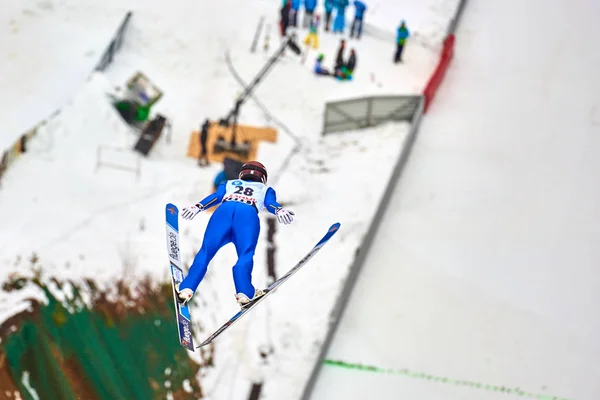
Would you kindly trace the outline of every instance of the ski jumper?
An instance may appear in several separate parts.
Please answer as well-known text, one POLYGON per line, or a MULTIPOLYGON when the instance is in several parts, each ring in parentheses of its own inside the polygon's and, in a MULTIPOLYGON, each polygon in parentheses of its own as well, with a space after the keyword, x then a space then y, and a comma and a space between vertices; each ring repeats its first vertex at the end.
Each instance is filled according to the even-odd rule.
POLYGON ((260 220, 258 214, 264 207, 269 212, 275 215, 277 210, 282 207, 276 202, 276 194, 274 190, 261 182, 247 181, 238 179, 224 182, 219 185, 215 193, 208 196, 200 202, 206 209, 221 203, 212 215, 208 223, 201 248, 196 255, 187 275, 179 286, 179 291, 186 288, 191 289, 194 293, 206 274, 209 263, 225 244, 233 243, 236 249, 238 259, 232 270, 236 293, 243 293, 251 299, 255 296, 255 289, 251 281, 251 277, 253 266, 253 258, 260 231, 260 220))

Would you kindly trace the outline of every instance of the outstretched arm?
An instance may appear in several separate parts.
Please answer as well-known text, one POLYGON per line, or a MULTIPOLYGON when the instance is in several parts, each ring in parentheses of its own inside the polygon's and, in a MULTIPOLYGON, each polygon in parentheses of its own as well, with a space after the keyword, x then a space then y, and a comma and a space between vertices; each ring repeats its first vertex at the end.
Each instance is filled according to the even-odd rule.
POLYGON ((226 192, 226 183, 220 183, 215 192, 206 197, 197 204, 202 207, 203 210, 207 209, 218 204, 222 201, 224 196, 226 192))
POLYGON ((217 188, 217 190, 212 194, 206 197, 201 201, 194 205, 186 208, 182 210, 182 218, 191 220, 200 212, 205 210, 221 202, 226 192, 226 183, 221 183, 217 188))
POLYGON ((275 190, 271 188, 268 188, 265 197, 265 206, 270 213, 277 216, 277 218, 280 223, 289 224, 293 221, 294 212, 291 211, 284 208, 277 202, 275 190))
POLYGON ((282 206, 277 202, 276 197, 276 193, 274 189, 270 187, 267 190, 265 197, 265 206, 268 212, 269 212, 274 215, 276 215, 277 211, 278 210, 282 208, 282 206))

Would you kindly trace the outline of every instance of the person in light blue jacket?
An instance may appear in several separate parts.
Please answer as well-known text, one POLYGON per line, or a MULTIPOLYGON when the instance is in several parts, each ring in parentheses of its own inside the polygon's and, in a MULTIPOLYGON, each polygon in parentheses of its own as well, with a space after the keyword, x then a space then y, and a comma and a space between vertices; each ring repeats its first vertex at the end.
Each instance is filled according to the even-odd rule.
POLYGON ((329 33, 330 29, 331 18, 334 6, 334 0, 325 0, 324 4, 325 12, 325 31, 329 33))
POLYGON ((407 39, 410 35, 409 31, 404 20, 402 20, 400 25, 397 30, 396 45, 397 45, 395 54, 394 58, 394 62, 397 63, 402 62, 402 51, 407 39))
POLYGON ((355 17, 352 24, 351 28, 350 37, 352 38, 356 36, 357 39, 360 39, 362 32, 364 12, 365 12, 367 7, 363 2, 359 0, 354 0, 355 13, 355 17))
POLYGON ((300 6, 301 0, 291 0, 290 20, 289 25, 290 26, 297 27, 297 17, 300 6))
POLYGON ((333 33, 343 33, 345 28, 345 13, 346 9, 349 4, 349 0, 337 0, 335 4, 336 6, 336 14, 333 25, 333 33))
POLYGON ((318 1, 316 0, 304 0, 305 12, 304 11, 303 27, 308 29, 313 19, 314 11, 316 9, 318 1))

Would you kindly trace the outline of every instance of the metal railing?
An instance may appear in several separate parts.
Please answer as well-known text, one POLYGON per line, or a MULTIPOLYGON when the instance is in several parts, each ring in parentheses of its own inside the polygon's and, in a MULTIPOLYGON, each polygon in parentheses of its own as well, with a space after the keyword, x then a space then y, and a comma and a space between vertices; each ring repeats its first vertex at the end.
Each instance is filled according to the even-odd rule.
POLYGON ((336 132, 357 130, 375 126, 390 121, 410 121, 419 106, 420 96, 405 96, 378 96, 359 98, 326 103, 323 127, 323 135, 336 132))
POLYGON ((446 36, 453 34, 455 34, 461 19, 463 12, 468 1, 469 0, 460 0, 456 11, 448 27, 446 36))
POLYGON ((102 56, 95 69, 97 71, 104 71, 112 62, 115 54, 121 48, 123 41, 124 35, 133 14, 130 10, 125 16, 118 29, 114 37, 109 44, 102 56))

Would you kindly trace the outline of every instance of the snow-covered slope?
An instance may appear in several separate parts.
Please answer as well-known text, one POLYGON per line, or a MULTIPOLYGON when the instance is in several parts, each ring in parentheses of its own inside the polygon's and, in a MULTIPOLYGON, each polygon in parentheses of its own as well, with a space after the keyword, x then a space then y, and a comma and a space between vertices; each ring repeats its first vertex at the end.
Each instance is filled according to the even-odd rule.
MULTIPOLYGON (((0 207, 2 252, 0 259, 4 273, 17 271, 27 257, 36 253, 45 272, 76 281, 88 277, 107 287, 119 276, 134 281, 148 272, 155 279, 167 279, 163 213, 168 200, 182 206, 201 200, 212 188, 212 180, 220 168, 219 164, 200 170, 194 160, 185 157, 189 135, 205 118, 218 119, 228 112, 241 88, 225 64, 226 51, 243 79, 249 81, 279 44, 275 31, 279 2, 227 0, 209 3, 181 0, 162 2, 108 0, 84 6, 74 0, 66 0, 55 11, 59 21, 61 10, 91 10, 81 15, 80 24, 92 19, 94 10, 113 16, 132 8, 134 15, 122 52, 105 74, 93 74, 61 113, 40 130, 25 156, 4 175, 0 207), (108 94, 140 69, 165 93, 154 110, 167 116, 174 124, 170 144, 161 139, 148 158, 139 159, 130 149, 137 138, 109 104, 108 94), (252 54, 248 51, 261 14, 271 26, 271 50, 252 54), (108 163, 134 168, 139 161, 141 174, 138 180, 133 172, 107 167, 108 163)), ((277 265, 279 275, 292 266, 319 238, 331 222, 340 221, 343 227, 335 240, 282 290, 217 342, 214 369, 204 371, 203 386, 211 398, 244 397, 253 381, 264 379, 264 398, 297 397, 317 355, 331 307, 378 201, 409 127, 404 123, 322 138, 321 131, 324 100, 381 93, 419 93, 435 62, 436 52, 416 45, 402 66, 390 62, 394 44, 366 34, 361 40, 348 43, 358 51, 358 66, 354 82, 342 82, 313 76, 311 70, 316 51, 312 51, 305 65, 289 52, 255 91, 262 104, 300 138, 302 147, 285 171, 278 170, 297 142, 280 130, 278 143, 261 145, 259 157, 279 180, 276 187, 280 199, 296 211, 297 220, 291 227, 279 227, 277 234, 277 265), (264 366, 258 350, 273 350, 264 366)), ((236 310, 230 269, 236 254, 229 246, 217 255, 199 291, 193 312, 198 338, 222 323, 236 310)), ((201 243, 208 215, 201 215, 192 222, 181 223, 183 261, 189 264, 201 243)), ((274 123, 264 110, 250 101, 243 108, 240 122, 261 125, 274 123)), ((255 278, 257 285, 265 284, 266 228, 262 230, 256 258, 255 278)), ((23 299, 13 294, 0 298, 3 317, 24 308, 23 299)), ((322 49, 331 62, 340 37, 321 34, 322 49)), ((298 31, 301 40, 306 31, 298 31)))
POLYGON ((8 0, 3 2, 0 18, 0 34, 2 38, 0 49, 2 60, 0 64, 0 115, 2 115, 2 132, 0 132, 0 151, 6 149, 25 132, 57 110, 73 96, 99 61, 125 14, 125 10, 106 10, 99 5, 86 3, 84 7, 73 2, 61 2, 26 0, 8 0))
MULTIPOLYGON (((223 373, 240 382, 246 382, 232 389, 215 384, 212 395, 217 399, 234 389, 235 398, 244 396, 253 380, 265 380, 264 398, 279 398, 283 392, 292 399, 300 395, 303 383, 308 377, 326 330, 329 315, 349 268, 383 191, 382 181, 389 178, 391 168, 408 132, 408 125, 391 124, 380 128, 327 137, 295 158, 277 186, 284 199, 296 213, 297 218, 293 227, 278 226, 276 236, 277 249, 276 256, 277 274, 281 276, 305 255, 333 222, 340 221, 343 226, 333 240, 300 272, 249 317, 216 342, 216 351, 231 365, 214 370, 210 382, 223 373), (355 179, 348 177, 357 166, 368 168, 370 177, 355 179), (268 359, 263 365, 259 356, 260 349, 267 349, 268 359)), ((222 265, 214 263, 210 280, 201 296, 209 305, 213 302, 222 304, 226 314, 235 312, 230 270, 235 260, 234 249, 228 249, 222 265)), ((266 229, 263 229, 260 248, 255 258, 258 267, 254 276, 257 282, 266 282, 266 229)), ((208 330, 216 328, 226 320, 221 313, 212 313, 211 317, 202 323, 208 330)))
MULTIPOLYGON (((175 142, 182 137, 181 146, 187 145, 188 131, 197 128, 206 117, 213 119, 221 118, 233 107, 236 96, 241 93, 241 88, 231 76, 225 63, 225 54, 229 52, 233 64, 248 83, 275 52, 281 43, 278 31, 278 2, 268 0, 248 2, 237 0, 225 0, 211 3, 211 15, 223 16, 213 22, 196 22, 206 11, 201 8, 182 7, 180 12, 167 13, 160 7, 135 10, 135 18, 117 63, 106 72, 112 82, 123 82, 138 69, 144 71, 166 93, 155 108, 173 118, 175 142), (249 51, 261 16, 266 17, 256 54, 249 51), (263 51, 266 32, 270 32, 269 50, 263 51)), ((412 94, 421 92, 437 61, 438 52, 415 43, 406 53, 406 64, 393 65, 394 41, 366 35, 360 40, 350 40, 346 37, 348 50, 354 48, 357 54, 357 64, 353 82, 343 82, 315 76, 311 73, 317 53, 323 53, 325 57, 324 65, 332 68, 341 36, 321 32, 319 49, 310 49, 306 62, 301 65, 300 58, 288 50, 280 62, 276 64, 256 89, 256 94, 267 107, 297 135, 314 138, 320 134, 323 102, 375 94, 412 94)), ((258 124, 271 123, 251 101, 242 106, 241 117, 244 122, 258 124)), ((303 41, 307 31, 301 28, 297 33, 299 42, 303 41)), ((188 4, 183 0, 179 0, 174 3, 188 4)))
MULTIPOLYGON (((447 32, 448 24, 454 14, 459 2, 458 0, 431 0, 416 6, 413 0, 373 0, 365 2, 368 7, 365 16, 366 31, 393 39, 400 22, 405 20, 413 39, 406 44, 410 48, 415 41, 427 47, 438 46, 443 40, 447 32)), ((353 11, 351 6, 352 11, 348 14, 353 17, 353 11)))
MULTIPOLYGON (((136 138, 108 102, 109 83, 103 75, 96 73, 58 117, 42 129, 30 147, 30 154, 11 171, 5 184, 6 192, 0 202, 0 217, 5 222, 0 233, 3 269, 10 273, 27 262, 17 260, 36 253, 44 270, 61 279, 81 280, 92 277, 104 288, 117 278, 136 279, 146 273, 158 279, 166 279, 163 210, 167 200, 183 205, 196 201, 208 193, 210 183, 207 171, 199 172, 193 160, 165 161, 158 159, 142 160, 141 177, 137 182, 133 173, 102 166, 96 170, 97 147, 104 147, 103 157, 112 157, 108 149, 130 149, 136 138)), ((302 257, 332 222, 341 221, 344 227, 336 237, 337 243, 328 247, 280 293, 217 342, 217 356, 243 367, 237 378, 242 383, 234 389, 244 393, 259 369, 254 358, 260 348, 271 348, 274 352, 263 374, 283 373, 280 379, 267 381, 265 392, 275 394, 284 387, 297 394, 311 367, 333 303, 383 189, 379 182, 386 180, 407 132, 405 124, 392 124, 384 127, 328 137, 310 143, 293 159, 289 170, 276 185, 280 198, 296 211, 297 219, 293 227, 279 227, 277 262, 279 275, 283 273, 302 257), (357 165, 365 171, 351 180, 347 176, 357 165)), ((197 295, 194 316, 199 337, 205 335, 232 314, 237 306, 234 300, 230 267, 235 263, 234 247, 226 247, 215 259, 197 295)), ((189 264, 201 242, 208 215, 201 215, 192 222, 182 222, 182 254, 185 263, 189 264)), ((204 383, 217 398, 230 389, 216 378, 230 370, 226 363, 218 363, 204 383)), ((255 283, 267 286, 265 228, 256 255, 255 283)), ((4 315, 17 304, 20 311, 22 298, 11 294, 3 297, 4 315)), ((125 152, 125 158, 111 160, 122 165, 135 164, 136 155, 125 152)), ((265 157, 265 165, 275 164, 279 156, 265 157)))
POLYGON ((597 361, 600 356, 599 278, 600 194, 598 183, 600 141, 598 120, 600 55, 597 51, 599 5, 583 0, 568 2, 469 2, 457 37, 456 56, 432 107, 423 122, 412 157, 391 201, 386 221, 381 227, 329 354, 328 358, 395 369, 399 374, 380 374, 325 366, 313 399, 413 398, 442 399, 560 398, 591 400, 600 398, 597 361), (528 394, 502 393, 488 387, 518 388, 528 394), (457 381, 476 382, 480 387, 467 387, 457 381), (431 376, 448 379, 434 382, 431 376), (566 44, 559 53, 556 44, 566 44))

